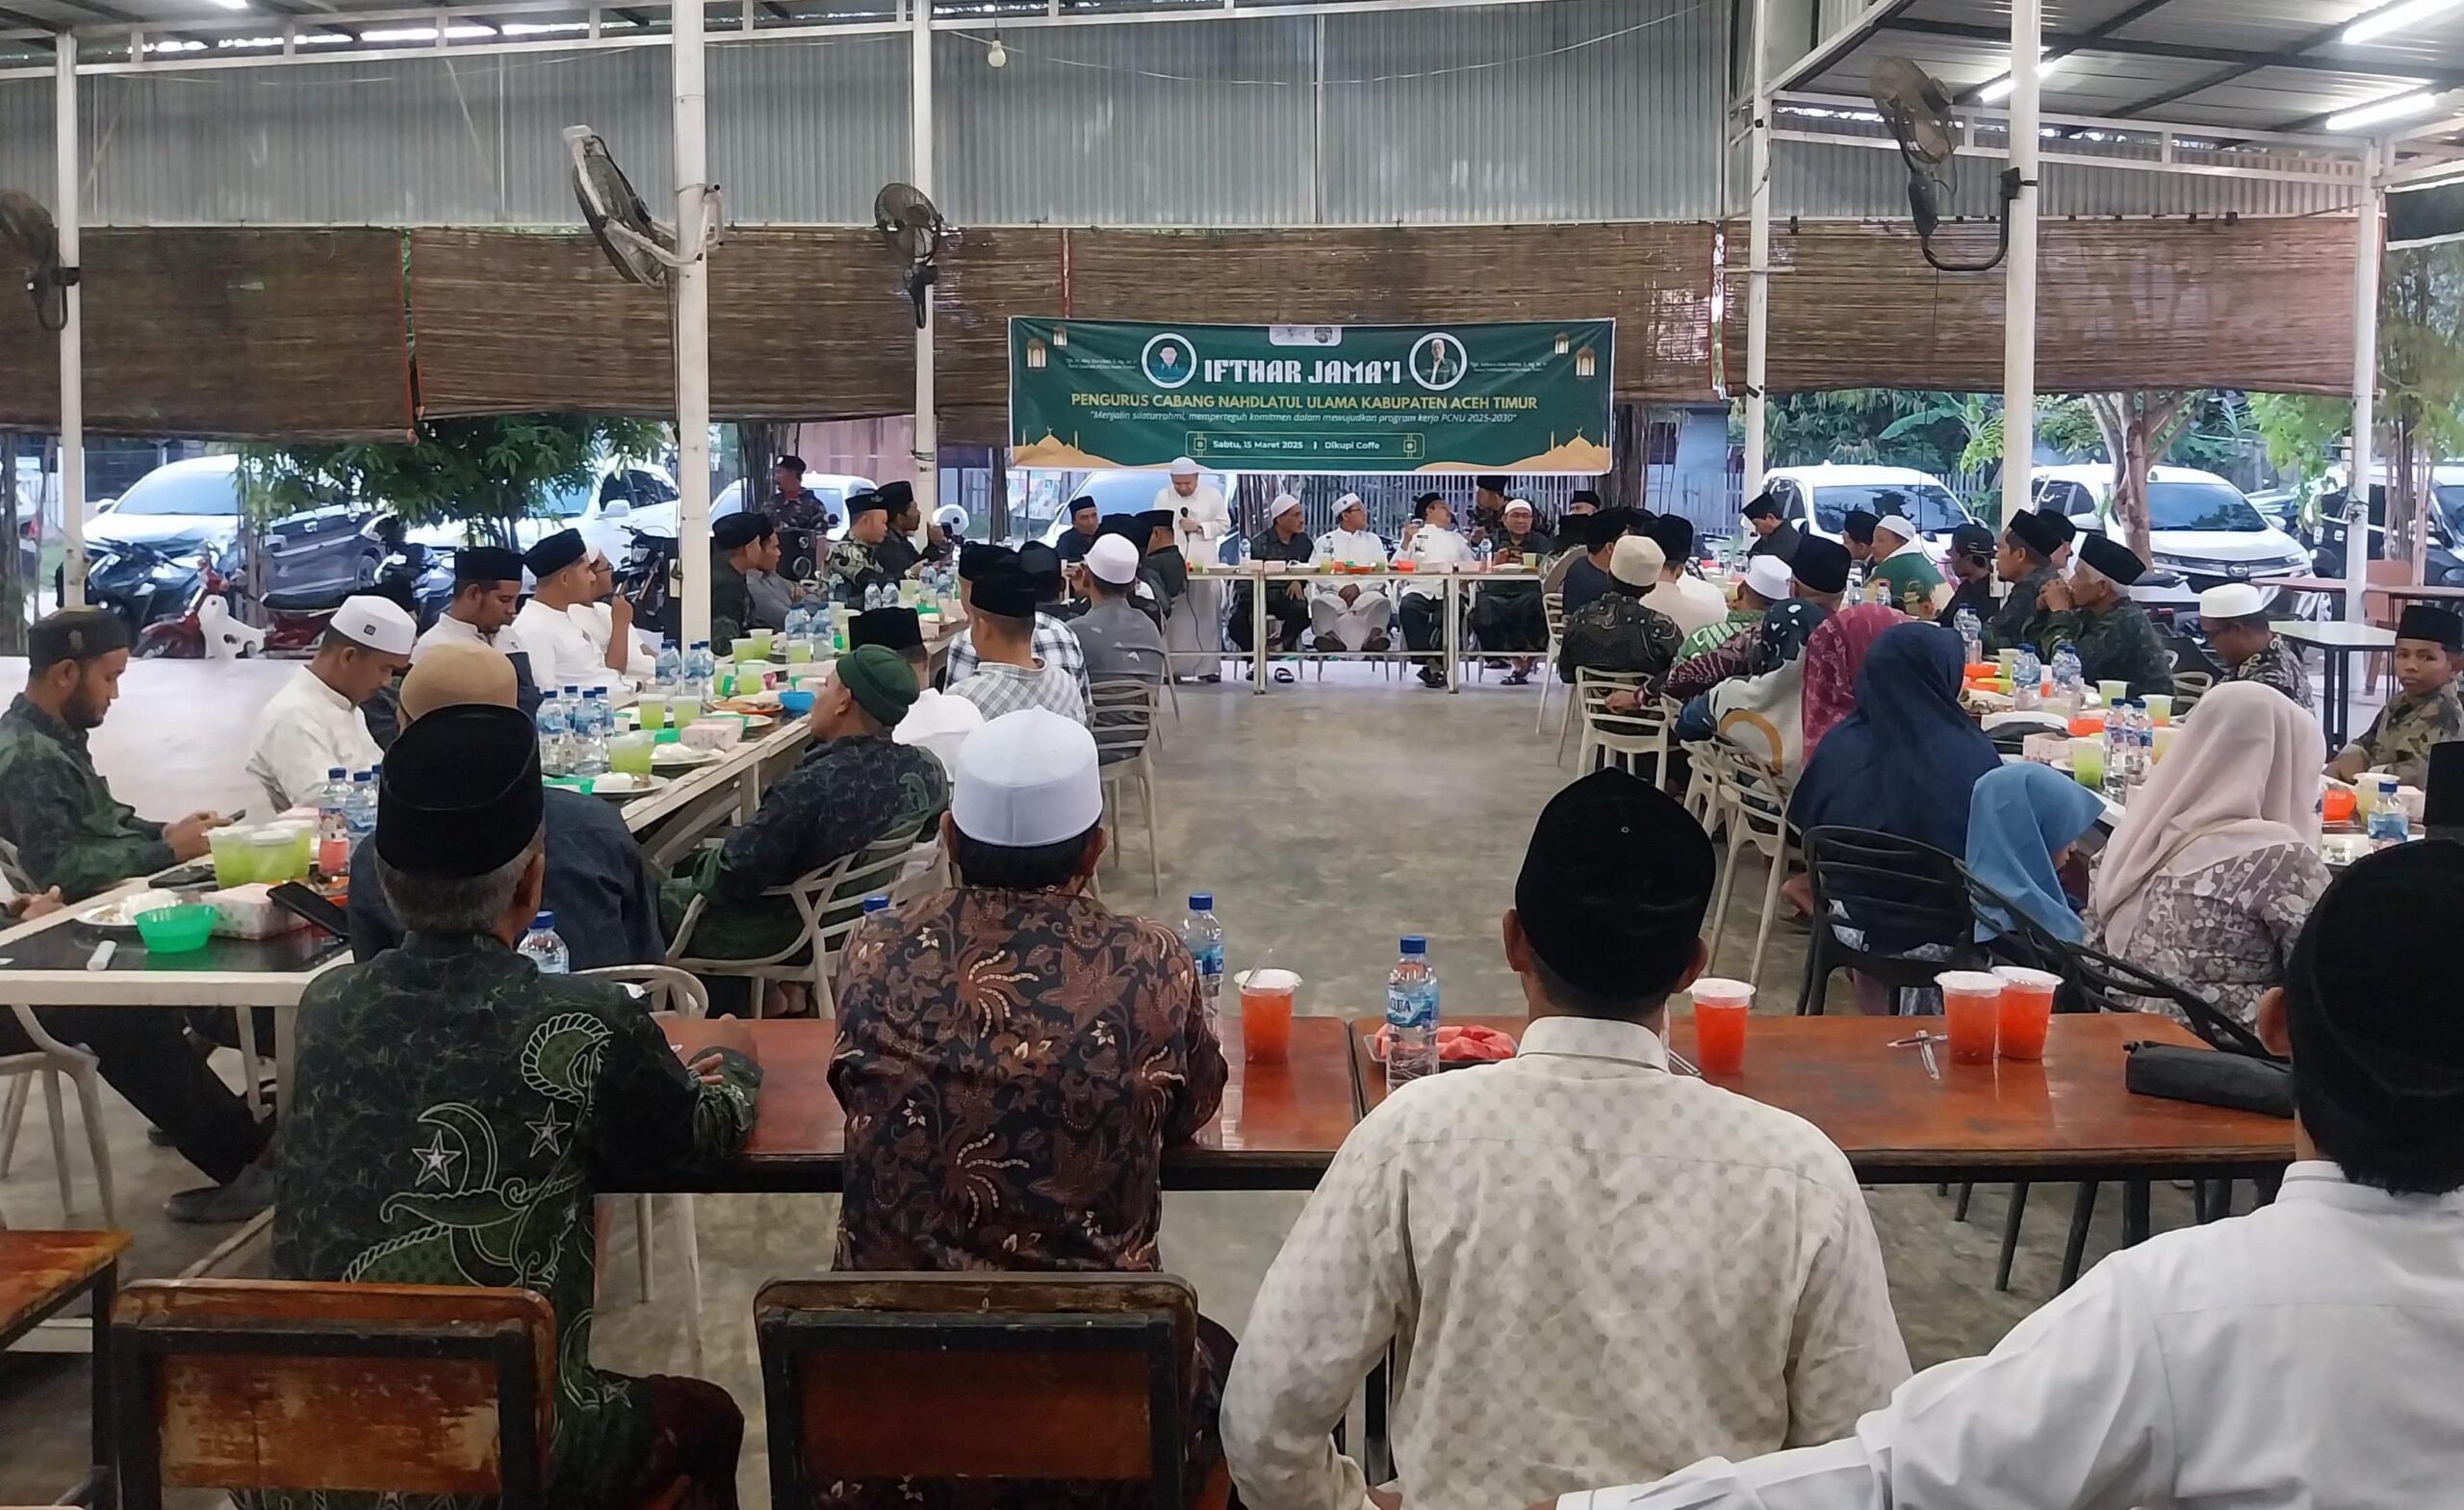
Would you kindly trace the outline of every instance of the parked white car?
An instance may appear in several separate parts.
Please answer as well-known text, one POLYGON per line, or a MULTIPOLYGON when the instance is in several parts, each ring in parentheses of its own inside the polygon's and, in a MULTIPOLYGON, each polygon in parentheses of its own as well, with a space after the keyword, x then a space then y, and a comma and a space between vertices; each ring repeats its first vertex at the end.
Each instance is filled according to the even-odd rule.
MULTIPOLYGON (((663 511, 671 534, 678 488, 669 470, 654 463, 634 461, 603 462, 596 482, 551 492, 542 501, 540 512, 512 522, 514 549, 525 550, 546 536, 570 527, 579 531, 589 545, 614 562, 624 561, 630 543, 622 525, 663 511)), ((482 536, 459 523, 423 526, 405 531, 406 542, 449 551, 482 536)))
MULTIPOLYGON (((2219 475, 2194 469, 2160 465, 2151 469, 2147 488, 2152 576, 2173 578, 2141 582, 2132 595, 2143 602, 2179 607, 2194 606, 2198 594, 2207 588, 2258 577, 2311 575, 2311 553, 2292 536, 2273 526, 2236 486, 2219 475)), ((2114 469, 2106 463, 2051 466, 2036 470, 2032 492, 2037 507, 2058 506, 2080 528, 2109 532, 2114 469)), ((2296 595, 2280 593, 2271 608, 2291 612, 2296 595)))
POLYGON ((1807 533, 1838 541, 1847 514, 1861 507, 1878 516, 1904 514, 1917 526, 1929 548, 1938 553, 1947 550, 1949 534, 1960 525, 1970 521, 1971 515, 1938 478, 1913 469, 1866 465, 1827 464, 1770 469, 1765 483, 1784 518, 1807 533))

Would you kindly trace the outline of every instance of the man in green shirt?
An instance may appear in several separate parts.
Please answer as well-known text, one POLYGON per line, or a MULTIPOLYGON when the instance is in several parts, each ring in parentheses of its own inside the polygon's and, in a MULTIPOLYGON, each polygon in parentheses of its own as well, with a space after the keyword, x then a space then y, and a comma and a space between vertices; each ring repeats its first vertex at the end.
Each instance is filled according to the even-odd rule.
MULTIPOLYGON (((385 762, 375 837, 377 881, 407 934, 402 946, 319 978, 299 1005, 295 1104, 285 1109, 271 1261, 276 1278, 520 1288, 542 1293, 556 1314, 557 1381, 546 1502, 606 1510, 647 1504, 681 1478, 691 1484, 683 1504, 731 1506, 743 1420, 724 1391, 696 1379, 622 1376, 590 1368, 596 1257, 594 1199, 606 1174, 687 1169, 733 1159, 753 1123, 758 1069, 740 1055, 714 1049, 686 1066, 640 1003, 614 983, 542 972, 515 948, 537 912, 544 879, 544 805, 534 730, 515 708, 476 704, 437 708, 404 729, 385 762)), ((267 1510, 376 1505, 377 1495, 258 1496, 267 1510)))
POLYGON ((1874 564, 1869 575, 1868 595, 1875 594, 1875 584, 1881 584, 1877 599, 1918 620, 1931 622, 1936 616, 1935 594, 1945 582, 1916 526, 1904 515, 1896 514, 1880 519, 1873 529, 1872 550, 1874 564))
POLYGON ((2144 563, 2127 547, 2102 534, 2081 534, 2076 545, 2077 561, 2068 579, 2052 576, 2040 590, 2039 608, 2023 636, 2048 663, 2062 643, 2071 643, 2080 659, 2083 678, 2090 684, 2108 679, 2124 680, 2131 698, 2172 692, 2172 661, 2146 616, 2127 591, 2145 572, 2144 563))

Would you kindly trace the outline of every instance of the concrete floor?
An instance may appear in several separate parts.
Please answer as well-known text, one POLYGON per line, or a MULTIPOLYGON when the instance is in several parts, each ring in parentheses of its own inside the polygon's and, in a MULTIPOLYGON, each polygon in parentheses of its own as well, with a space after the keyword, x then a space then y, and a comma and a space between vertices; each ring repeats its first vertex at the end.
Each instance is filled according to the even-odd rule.
MULTIPOLYGON (((1553 763, 1555 729, 1534 735, 1536 690, 1475 684, 1451 698, 1364 666, 1333 665, 1325 678, 1254 698, 1244 685, 1184 686, 1159 755, 1164 895, 1148 891, 1143 832, 1134 824, 1104 882, 1114 906, 1176 920, 1187 891, 1212 890, 1237 969, 1270 960, 1302 975, 1301 1011, 1348 1016, 1375 1012, 1400 934, 1426 934, 1450 1012, 1519 1012, 1521 997, 1502 960, 1498 932, 1534 815, 1572 772, 1553 763)), ((2006 1191, 1981 1189, 1966 1225, 1929 1188, 1874 1190, 1870 1196, 1909 1348, 1919 1366, 1985 1349, 2052 1293, 2070 1202, 2066 1187, 2036 1190, 2011 1293, 1995 1294, 1990 1280, 2006 1191)), ((240 801, 248 721, 288 667, 148 663, 131 669, 124 701, 96 739, 97 760, 122 797, 155 817, 240 801)), ((701 1197, 696 1204, 703 1266, 706 1370, 746 1408, 749 1440, 740 1478, 747 1505, 769 1502, 758 1382, 749 1321, 752 1293, 767 1279, 811 1271, 830 1252, 835 1201, 825 1197, 701 1197)), ((1195 1284, 1208 1310, 1238 1333, 1262 1274, 1301 1207, 1298 1194, 1175 1193, 1165 1198, 1166 1262, 1195 1284)), ((88 1395, 83 1358, 0 1354, 0 1504, 46 1501, 81 1472, 88 1395)), ((671 1217, 662 1214, 658 1301, 638 1304, 629 1216, 620 1216, 603 1264, 596 1355, 603 1367, 639 1372, 686 1370, 685 1320, 673 1302, 678 1261, 671 1217)), ((108 1107, 121 1222, 133 1231, 132 1276, 171 1274, 210 1247, 220 1234, 170 1226, 159 1214, 163 1197, 195 1179, 178 1157, 146 1144, 137 1116, 114 1097, 108 1107)), ((48 1137, 35 1114, 0 1191, 0 1218, 18 1228, 63 1225, 48 1137)), ((1792 1010, 1806 934, 1781 927, 1762 969, 1766 1011, 1792 1010)), ((1760 890, 1758 866, 1741 878, 1721 968, 1743 972, 1760 890)), ((72 1114, 73 1225, 96 1222, 91 1182, 72 1114)), ((2159 1227, 2188 1223, 2188 1196, 2160 1187, 2155 1205, 2159 1227)), ((2091 1259, 2118 1241, 2118 1202, 2107 1193, 2091 1259)), ((225 1271, 264 1273, 262 1242, 225 1271)), ((0 662, 0 686, 16 686, 18 672, 0 662)))

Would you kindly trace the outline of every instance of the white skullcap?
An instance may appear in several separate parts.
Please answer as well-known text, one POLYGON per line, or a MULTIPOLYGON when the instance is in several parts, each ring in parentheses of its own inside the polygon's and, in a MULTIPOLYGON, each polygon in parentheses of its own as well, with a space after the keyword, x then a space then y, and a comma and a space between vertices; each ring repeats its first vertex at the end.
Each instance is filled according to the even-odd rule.
POLYGON ((1876 529, 1887 529, 1905 541, 1912 541, 1919 538, 1920 532, 1912 523, 1903 514, 1894 513, 1880 520, 1876 525, 1876 529))
POLYGON ((985 724, 980 708, 968 699, 925 687, 891 732, 896 744, 926 749, 937 758, 948 777, 955 781, 960 752, 968 738, 985 724))
POLYGON ((1360 495, 1348 492, 1340 497, 1336 502, 1335 511, 1338 515, 1355 506, 1366 506, 1360 495))
POLYGON ((1288 511, 1298 511, 1302 506, 1300 500, 1294 495, 1287 493, 1276 496, 1270 507, 1269 517, 1270 521, 1288 511))
POLYGON ((1632 586, 1647 587, 1657 583, 1665 559, 1663 549, 1656 541, 1644 536, 1628 535, 1620 538, 1612 550, 1609 572, 1613 579, 1632 586))
POLYGON ((1084 558, 1087 568, 1097 578, 1114 586, 1125 586, 1136 578, 1141 559, 1138 550, 1126 540, 1116 535, 1100 536, 1091 544, 1084 558))
POLYGON ((1506 503, 1502 512, 1507 515, 1520 511, 1527 514, 1534 512, 1533 507, 1527 500, 1520 499, 1513 499, 1506 503))
POLYGON ((960 832, 980 842, 1010 848, 1028 848, 1058 843, 1084 834, 1101 820, 1102 799, 1096 744, 1084 725, 1046 709, 1031 707, 991 719, 968 738, 962 749, 948 811, 960 832))
POLYGON ((1200 468, 1194 460, 1186 456, 1176 458, 1170 463, 1168 471, 1171 476, 1192 477, 1200 475, 1200 468))
POLYGON ((1785 561, 1775 555, 1754 557, 1748 565, 1745 576, 1746 585, 1766 600, 1777 602, 1794 596, 1793 571, 1785 561))
POLYGON ((2267 612, 2268 599, 2261 589, 2246 581, 2220 585, 2201 592, 2198 601, 2201 621, 2213 621, 2257 617, 2267 612))
POLYGON ((371 594, 349 597, 336 610, 330 622, 331 627, 345 638, 370 649, 406 656, 412 651, 418 633, 415 622, 400 605, 389 599, 371 594))

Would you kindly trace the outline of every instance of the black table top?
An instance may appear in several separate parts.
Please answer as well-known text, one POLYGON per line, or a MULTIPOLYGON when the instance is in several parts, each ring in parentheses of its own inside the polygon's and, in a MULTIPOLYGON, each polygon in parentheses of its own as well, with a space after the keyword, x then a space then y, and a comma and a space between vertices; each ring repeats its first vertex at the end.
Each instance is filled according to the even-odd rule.
POLYGON ((282 974, 310 971, 347 948, 346 941, 310 927, 258 941, 213 937, 199 950, 168 956, 153 957, 133 931, 105 930, 74 921, 0 942, 0 980, 13 971, 83 971, 98 943, 109 937, 118 942, 105 972, 282 974))

